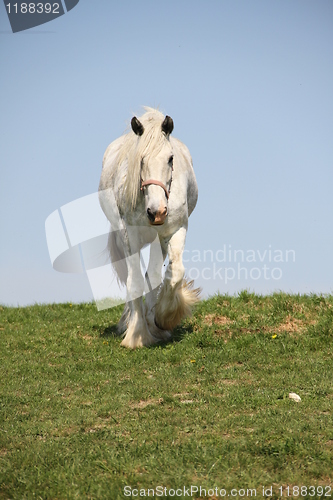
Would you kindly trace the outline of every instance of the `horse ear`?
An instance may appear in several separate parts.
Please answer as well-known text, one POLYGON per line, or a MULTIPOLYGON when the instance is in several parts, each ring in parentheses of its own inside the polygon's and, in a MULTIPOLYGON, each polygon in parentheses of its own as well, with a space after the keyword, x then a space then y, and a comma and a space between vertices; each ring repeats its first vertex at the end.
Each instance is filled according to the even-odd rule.
POLYGON ((166 135, 170 135, 172 133, 174 126, 174 124, 172 118, 168 116, 166 116, 162 124, 162 130, 166 135))
POLYGON ((141 122, 134 116, 131 121, 131 126, 133 131, 136 135, 140 136, 143 134, 144 130, 144 128, 141 122))

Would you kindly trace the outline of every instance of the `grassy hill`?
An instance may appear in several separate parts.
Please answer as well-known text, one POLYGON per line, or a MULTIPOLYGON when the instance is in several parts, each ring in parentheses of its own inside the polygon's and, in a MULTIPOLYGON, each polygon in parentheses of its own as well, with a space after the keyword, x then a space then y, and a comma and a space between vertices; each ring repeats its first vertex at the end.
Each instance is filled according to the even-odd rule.
POLYGON ((262 489, 272 488, 272 496, 333 497, 333 361, 333 297, 277 294, 265 297, 243 292, 234 297, 219 295, 199 304, 192 317, 176 329, 172 342, 134 351, 122 348, 114 327, 121 314, 121 307, 98 312, 94 304, 37 305, 24 308, 0 307, 0 499, 112 499, 134 497, 137 488, 138 497, 163 491, 163 498, 191 498, 191 484, 194 498, 221 498, 223 494, 239 498, 250 495, 247 489, 256 489, 256 496, 263 498, 262 489), (298 403, 287 396, 293 391, 302 399, 298 403))

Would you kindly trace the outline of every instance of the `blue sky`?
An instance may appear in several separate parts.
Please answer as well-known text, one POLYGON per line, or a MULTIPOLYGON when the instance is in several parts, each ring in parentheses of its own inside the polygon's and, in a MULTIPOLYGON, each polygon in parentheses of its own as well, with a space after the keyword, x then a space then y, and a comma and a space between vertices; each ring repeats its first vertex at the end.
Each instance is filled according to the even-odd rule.
POLYGON ((192 155, 199 188, 199 202, 190 220, 186 251, 186 270, 203 289, 205 295, 221 292, 234 293, 245 288, 261 293, 281 290, 298 293, 333 293, 333 194, 333 3, 329 0, 270 0, 169 1, 119 2, 81 0, 74 9, 56 20, 25 32, 12 34, 3 3, 0 4, 1 109, 0 194, 0 303, 15 305, 48 302, 93 300, 86 274, 61 274, 52 269, 45 238, 45 219, 61 206, 97 191, 103 154, 108 144, 124 132, 133 114, 141 114, 143 105, 156 106, 173 118, 175 125, 173 134, 187 145, 192 155), (223 250, 232 251, 230 260, 223 261, 223 250))

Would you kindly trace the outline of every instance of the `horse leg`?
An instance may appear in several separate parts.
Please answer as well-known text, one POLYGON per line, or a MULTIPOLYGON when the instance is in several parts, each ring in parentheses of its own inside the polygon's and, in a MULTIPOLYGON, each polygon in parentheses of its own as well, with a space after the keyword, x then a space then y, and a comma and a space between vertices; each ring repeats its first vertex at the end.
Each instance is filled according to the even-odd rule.
MULTIPOLYGON (((130 255, 129 249, 126 249, 127 256, 126 260, 128 269, 127 283, 127 303, 130 309, 128 324, 121 345, 131 348, 146 346, 156 343, 158 339, 154 338, 149 331, 144 314, 142 297, 144 288, 144 279, 141 272, 140 261, 140 254, 137 247, 136 252, 130 255)), ((133 244, 132 247, 132 251, 134 251, 133 244)))
POLYGON ((166 271, 163 284, 159 293, 155 309, 155 321, 159 328, 165 330, 171 330, 177 326, 183 319, 191 314, 192 306, 199 301, 200 288, 193 289, 193 281, 187 282, 184 278, 185 270, 182 259, 185 244, 186 232, 186 228, 182 226, 170 239, 168 245, 169 264, 166 271))
POLYGON ((126 301, 122 315, 118 323, 117 327, 117 331, 119 335, 122 335, 126 330, 128 326, 130 317, 131 309, 128 303, 126 301))
MULTIPOLYGON (((111 263, 119 284, 126 285, 128 274, 126 259, 124 248, 126 248, 127 234, 124 230, 122 231, 112 231, 112 225, 111 230, 108 237, 108 247, 111 263)), ((120 335, 124 333, 127 328, 129 322, 130 312, 130 306, 126 303, 121 317, 117 326, 117 333, 120 335)))
POLYGON ((147 289, 145 296, 145 314, 147 323, 150 331, 153 335, 155 337, 162 340, 167 340, 171 338, 171 333, 158 327, 155 322, 155 309, 159 288, 162 281, 162 275, 161 270, 167 254, 166 249, 162 247, 158 237, 151 245, 149 263, 145 277, 146 281, 147 289))

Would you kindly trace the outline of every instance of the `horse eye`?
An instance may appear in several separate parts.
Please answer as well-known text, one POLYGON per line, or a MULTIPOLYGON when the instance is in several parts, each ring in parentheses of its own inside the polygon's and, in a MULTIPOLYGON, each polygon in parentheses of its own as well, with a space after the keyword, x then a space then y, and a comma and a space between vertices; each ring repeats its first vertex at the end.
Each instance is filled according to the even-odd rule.
POLYGON ((173 164, 173 156, 170 156, 169 161, 168 159, 168 163, 170 164, 171 167, 173 164))

